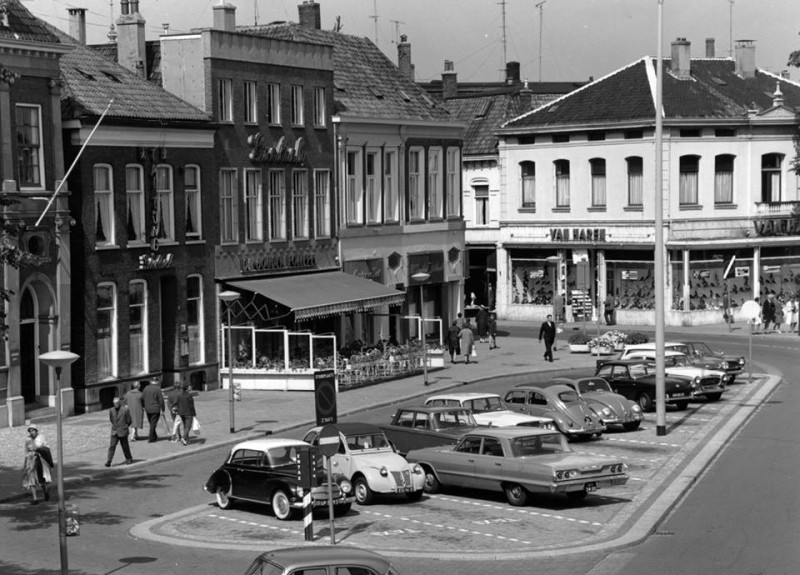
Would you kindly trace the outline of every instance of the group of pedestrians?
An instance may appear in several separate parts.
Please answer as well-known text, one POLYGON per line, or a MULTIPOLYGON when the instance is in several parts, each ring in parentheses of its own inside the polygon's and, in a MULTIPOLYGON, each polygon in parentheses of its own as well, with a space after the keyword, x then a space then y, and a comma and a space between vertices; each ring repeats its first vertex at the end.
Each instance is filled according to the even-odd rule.
MULTIPOLYGON (((448 329, 447 344, 452 363, 457 363, 456 356, 464 355, 466 364, 471 363, 471 358, 477 357, 477 349, 475 345, 475 333, 470 320, 458 312, 458 317, 454 320, 448 329)), ((481 343, 488 341, 490 350, 497 348, 496 342, 497 330, 496 315, 480 305, 476 319, 476 329, 481 343)))
POLYGON ((781 333, 781 327, 793 333, 796 329, 798 324, 798 300, 795 296, 782 299, 776 298, 774 293, 769 293, 761 305, 761 317, 756 322, 756 333, 760 333, 763 328, 763 333, 781 333))

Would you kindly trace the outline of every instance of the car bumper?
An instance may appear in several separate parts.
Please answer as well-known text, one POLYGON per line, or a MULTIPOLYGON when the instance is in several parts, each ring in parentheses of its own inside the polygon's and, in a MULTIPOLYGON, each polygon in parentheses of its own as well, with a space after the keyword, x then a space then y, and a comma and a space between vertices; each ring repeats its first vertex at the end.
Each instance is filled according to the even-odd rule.
POLYGON ((726 389, 722 386, 706 386, 701 389, 692 391, 692 398, 704 398, 710 394, 716 394, 723 393, 726 389))
POLYGON ((622 425, 627 423, 640 422, 642 419, 641 415, 637 414, 632 414, 629 415, 605 417, 601 420, 606 426, 611 425, 622 425))
POLYGON ((561 482, 550 484, 550 493, 563 493, 581 491, 593 491, 597 489, 625 485, 628 480, 628 475, 619 475, 619 476, 595 478, 584 478, 561 482))
POLYGON ((371 490, 377 493, 388 494, 401 494, 415 492, 423 489, 424 483, 424 474, 415 474, 411 473, 407 481, 396 481, 390 478, 383 478, 379 481, 370 480, 369 485, 371 490))
POLYGON ((601 433, 605 431, 605 425, 599 425, 595 426, 588 426, 581 428, 572 428, 565 431, 563 433, 569 437, 588 435, 592 434, 601 433))
MULTIPOLYGON (((322 507, 330 505, 327 497, 321 497, 312 495, 312 507, 322 507)), ((333 506, 356 502, 355 501, 355 496, 349 495, 333 499, 333 506)), ((302 509, 304 506, 302 498, 291 502, 290 505, 293 509, 302 509)))

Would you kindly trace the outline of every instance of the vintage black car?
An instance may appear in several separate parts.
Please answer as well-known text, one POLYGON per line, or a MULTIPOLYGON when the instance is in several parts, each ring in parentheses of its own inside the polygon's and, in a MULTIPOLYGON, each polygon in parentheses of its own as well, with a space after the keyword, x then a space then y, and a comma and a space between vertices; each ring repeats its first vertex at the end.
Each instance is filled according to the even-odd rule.
MULTIPOLYGON (((204 487, 207 491, 216 495, 217 503, 221 509, 228 509, 238 500, 270 505, 276 517, 281 520, 290 520, 296 511, 304 506, 299 488, 298 463, 302 451, 316 451, 316 448, 303 441, 280 438, 267 438, 243 442, 234 446, 224 464, 210 476, 204 487)), ((354 498, 351 482, 339 474, 333 478, 332 493, 335 515, 343 515, 349 511, 354 498)), ((323 466, 323 457, 316 452, 316 465, 311 492, 313 507, 328 507, 329 491, 323 466)))
POLYGON ((434 407, 420 406, 397 409, 389 425, 380 427, 399 453, 403 455, 411 450, 443 445, 455 444, 463 435, 479 426, 468 409, 452 407, 434 407))
MULTIPOLYGON (((637 402, 643 411, 651 411, 655 410, 656 386, 656 380, 655 368, 651 362, 644 360, 610 360, 598 368, 595 375, 606 380, 614 392, 637 402)), ((690 383, 684 378, 665 375, 665 401, 680 410, 686 409, 692 396, 692 389, 690 383)))

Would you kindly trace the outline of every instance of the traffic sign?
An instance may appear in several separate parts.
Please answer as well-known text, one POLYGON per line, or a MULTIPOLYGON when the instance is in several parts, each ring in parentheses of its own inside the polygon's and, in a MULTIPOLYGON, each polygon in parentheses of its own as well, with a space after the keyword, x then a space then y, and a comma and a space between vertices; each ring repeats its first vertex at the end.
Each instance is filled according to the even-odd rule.
POLYGON ((758 318, 761 312, 761 308, 757 302, 753 300, 745 301, 742 307, 742 313, 747 320, 752 321, 758 318))
POLYGON ((321 454, 326 457, 330 458, 338 451, 340 440, 339 431, 335 426, 327 425, 320 430, 319 441, 319 449, 321 454))
POLYGON ((336 394, 335 375, 333 370, 321 370, 314 373, 315 391, 315 403, 316 419, 317 425, 327 425, 337 422, 337 409, 336 394))

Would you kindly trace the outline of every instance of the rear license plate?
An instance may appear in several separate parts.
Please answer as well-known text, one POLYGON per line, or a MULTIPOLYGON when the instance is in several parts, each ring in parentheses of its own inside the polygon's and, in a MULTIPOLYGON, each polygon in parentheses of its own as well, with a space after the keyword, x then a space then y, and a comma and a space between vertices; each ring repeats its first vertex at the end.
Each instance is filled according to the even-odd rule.
POLYGON ((687 395, 684 393, 675 393, 670 397, 684 397, 687 395))
POLYGON ((597 490, 597 487, 595 482, 592 482, 585 484, 585 490, 588 492, 593 492, 597 490))
POLYGON ((405 487, 400 487, 395 489, 396 494, 397 493, 408 493, 413 491, 413 487, 407 486, 405 487))

